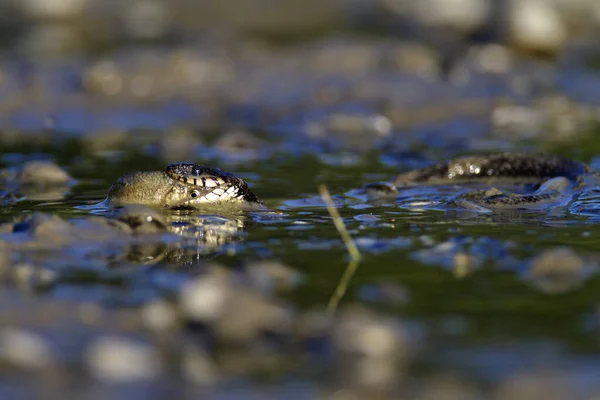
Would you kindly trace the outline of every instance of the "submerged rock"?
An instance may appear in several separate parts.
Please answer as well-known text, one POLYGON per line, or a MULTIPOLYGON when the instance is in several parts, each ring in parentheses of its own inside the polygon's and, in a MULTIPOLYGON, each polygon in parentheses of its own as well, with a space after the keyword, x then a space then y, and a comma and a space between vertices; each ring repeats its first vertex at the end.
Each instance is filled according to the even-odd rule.
POLYGON ((408 330, 399 321, 376 314, 365 308, 357 306, 344 309, 337 318, 333 331, 333 340, 336 347, 342 352, 372 358, 384 358, 403 359, 413 352, 414 348, 413 338, 408 335, 408 330))
POLYGON ((276 301, 262 296, 256 291, 245 288, 238 288, 232 292, 223 306, 221 317, 213 324, 213 329, 218 340, 229 343, 247 344, 259 338, 261 334, 271 333, 282 334, 290 334, 292 315, 289 309, 285 308, 276 301))
POLYGON ((0 356, 4 361, 12 364, 19 368, 30 369, 38 369, 51 367, 56 362, 54 353, 49 342, 39 334, 21 329, 5 327, 0 332, 0 356))
POLYGON ((229 272, 218 266, 208 266, 208 274, 199 276, 184 286, 179 296, 179 303, 184 317, 192 321, 203 323, 210 323, 220 317, 224 307, 227 298, 232 289, 229 272))
POLYGON ((20 169, 16 178, 18 183, 26 185, 37 185, 41 186, 46 185, 52 185, 65 184, 73 179, 64 169, 52 162, 48 161, 31 161, 25 163, 20 169))
POLYGON ((87 363, 91 372, 96 379, 107 382, 124 382, 140 380, 149 380, 158 378, 162 373, 163 367, 157 349, 150 345, 145 344, 125 338, 119 337, 101 337, 91 344, 87 351, 87 363))
POLYGON ((290 312, 276 301, 269 298, 254 289, 235 283, 232 273, 218 266, 212 266, 208 274, 200 276, 183 288, 179 300, 184 317, 189 321, 203 324, 210 327, 217 340, 225 342, 242 344, 252 342, 265 332, 278 333, 289 333, 292 321, 290 312))
POLYGON ((543 0, 511 0, 508 14, 509 28, 509 40, 516 46, 534 52, 554 54, 561 50, 565 44, 568 36, 564 22, 561 15, 556 9, 552 2, 543 0))
POLYGON ((73 182, 73 177, 61 167, 50 161, 28 161, 17 167, 0 170, 0 185, 8 190, 4 193, 0 192, 0 205, 8 206, 21 200, 26 199, 41 201, 44 200, 61 200, 69 190, 69 183, 73 182))
POLYGON ((586 259, 576 253, 573 249, 566 247, 558 247, 558 248, 547 250, 529 262, 529 267, 525 276, 536 286, 543 291, 552 294, 562 293, 572 290, 581 285, 584 280, 589 277, 592 267, 586 259))
POLYGON ((298 286, 302 280, 302 274, 291 267, 280 262, 268 260, 252 262, 244 266, 244 274, 249 280, 253 286, 263 293, 281 292, 288 291, 298 286))

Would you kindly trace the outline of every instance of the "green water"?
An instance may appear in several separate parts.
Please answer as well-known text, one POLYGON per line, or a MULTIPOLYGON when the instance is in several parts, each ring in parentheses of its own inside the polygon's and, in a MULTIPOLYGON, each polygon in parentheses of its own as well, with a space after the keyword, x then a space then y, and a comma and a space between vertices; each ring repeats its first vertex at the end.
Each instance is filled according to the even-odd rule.
MULTIPOLYGON (((226 169, 246 178, 255 192, 271 210, 281 213, 274 220, 255 212, 244 236, 224 251, 216 252, 210 259, 233 268, 249 260, 279 260, 302 274, 302 282, 282 298, 297 310, 322 309, 333 304, 341 310, 348 304, 363 303, 377 312, 417 324, 427 348, 413 363, 410 371, 418 376, 457 371, 470 382, 487 383, 500 380, 533 363, 561 370, 568 365, 574 375, 590 373, 600 367, 596 318, 599 286, 597 247, 600 229, 594 218, 595 199, 583 202, 588 214, 566 209, 559 212, 521 213, 506 215, 457 214, 439 205, 431 209, 409 205, 411 200, 444 196, 429 189, 415 189, 386 204, 369 203, 352 196, 352 191, 369 182, 394 177, 394 168, 380 164, 372 154, 367 154, 353 167, 336 167, 323 164, 313 156, 277 156, 264 162, 232 166, 226 169), (550 287, 530 271, 533 258, 558 247, 567 247, 586 260, 584 267, 555 278, 556 285, 550 287), (317 193, 320 184, 325 184, 334 196, 345 224, 363 256, 355 270, 348 271, 350 258, 325 206, 317 193), (392 288, 391 296, 381 289, 392 288)), ((164 169, 164 162, 143 154, 124 156, 116 163, 97 158, 81 158, 79 154, 56 152, 56 157, 78 181, 62 201, 23 201, 0 211, 0 222, 7 222, 18 216, 38 211, 57 214, 65 218, 85 217, 89 212, 78 207, 102 202, 110 183, 119 176, 132 170, 164 169)), ((78 280, 66 275, 49 289, 40 292, 42 296, 111 303, 111 279, 121 283, 140 278, 128 268, 120 275, 118 264, 109 271, 78 280), (85 286, 95 289, 87 299, 85 286), (74 286, 84 290, 71 293, 74 286)), ((174 280, 181 279, 175 263, 158 262, 155 267, 170 271, 174 280)), ((128 293, 120 291, 119 302, 127 303, 128 293)), ((131 290, 132 303, 140 305, 136 292, 131 290)), ((193 268, 202 268, 202 260, 193 268)), ((161 295, 153 292, 149 298, 161 295)))

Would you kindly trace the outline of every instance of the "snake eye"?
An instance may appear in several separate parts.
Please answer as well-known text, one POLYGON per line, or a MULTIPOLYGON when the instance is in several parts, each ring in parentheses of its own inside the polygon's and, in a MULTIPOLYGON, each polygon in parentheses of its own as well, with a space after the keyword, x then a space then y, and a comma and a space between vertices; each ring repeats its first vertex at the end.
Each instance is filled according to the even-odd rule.
POLYGON ((191 198, 195 198, 199 196, 200 194, 201 193, 197 190, 192 190, 190 194, 191 198))

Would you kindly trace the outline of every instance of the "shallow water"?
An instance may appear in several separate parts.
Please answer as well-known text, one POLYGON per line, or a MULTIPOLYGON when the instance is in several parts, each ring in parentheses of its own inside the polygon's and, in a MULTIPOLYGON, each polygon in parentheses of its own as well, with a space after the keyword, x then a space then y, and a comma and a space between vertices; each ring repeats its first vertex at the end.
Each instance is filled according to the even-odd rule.
POLYGON ((206 49, 134 51, 101 61, 30 63, 32 78, 7 79, 0 94, 5 102, 0 121, 0 168, 17 168, 28 160, 56 160, 76 181, 51 191, 28 191, 8 185, 0 187, 0 225, 40 212, 62 217, 44 225, 46 232, 29 231, 25 221, 0 232, 0 251, 10 255, 8 264, 0 258, 0 397, 123 397, 297 398, 497 398, 592 398, 599 394, 600 352, 598 345, 599 191, 594 187, 583 190, 568 206, 540 210, 481 213, 447 207, 447 202, 469 188, 451 185, 403 188, 395 199, 368 200, 360 190, 364 184, 393 179, 397 174, 459 155, 493 151, 549 151, 599 166, 597 73, 517 60, 515 69, 495 76, 465 67, 471 79, 458 83, 404 71, 387 59, 391 44, 347 39, 271 53, 238 43, 223 53, 219 43, 203 43, 206 49), (118 234, 90 217, 111 217, 111 211, 99 206, 114 179, 133 170, 161 170, 174 161, 192 161, 218 167, 243 177, 270 211, 167 213, 168 231, 146 236, 118 234), (362 258, 354 264, 317 188, 326 184, 362 258), (353 54, 354 45, 368 53, 355 64, 338 63, 327 54, 332 49, 353 54), (206 313, 199 322, 186 313, 187 290, 198 285, 194 313, 206 313), (132 81, 156 83, 140 96, 132 81), (207 76, 178 74, 199 65, 207 76), (226 286, 229 308, 219 303, 226 286), (123 93, 110 92, 118 80, 123 93))
MULTIPOLYGON (((20 253, 21 260, 56 273, 50 283, 31 286, 44 299, 58 299, 116 309, 134 308, 176 292, 212 260, 234 268, 252 260, 277 260, 292 267, 302 277, 284 297, 290 306, 299 310, 323 309, 333 301, 341 309, 354 302, 401 320, 415 332, 408 335, 419 343, 417 354, 402 370, 419 384, 448 374, 474 387, 498 384, 519 373, 555 372, 587 393, 600 363, 597 341, 597 273, 599 258, 596 243, 600 228, 596 222, 597 196, 593 190, 583 194, 569 207, 541 212, 503 212, 487 214, 447 209, 444 203, 461 191, 451 186, 402 189, 397 199, 370 202, 355 194, 362 184, 393 177, 392 168, 378 162, 349 167, 329 166, 310 156, 271 159, 228 169, 245 178, 272 211, 220 217, 199 212, 178 217, 171 214, 174 235, 149 241, 140 257, 122 255, 132 250, 122 243, 86 241, 62 247, 20 253), (339 211, 362 256, 356 271, 344 276, 350 258, 317 190, 318 184, 326 184, 333 195, 339 211), (532 270, 532 259, 558 246, 573 249, 572 257, 583 259, 582 264, 554 271, 532 270), (204 227, 208 223, 221 233, 220 240, 212 240, 204 227), (170 251, 178 255, 162 259, 159 255, 170 251), (174 236, 185 235, 189 240, 182 242, 174 236)), ((110 164, 110 170, 88 164, 83 170, 74 156, 74 162, 62 164, 79 181, 67 189, 64 200, 26 200, 1 209, 0 222, 7 222, 20 215, 40 211, 68 218, 81 218, 106 211, 94 205, 102 201, 113 178, 130 171, 133 164, 145 170, 164 168, 161 162, 142 157, 110 164)), ((314 376, 315 361, 285 368, 287 378, 272 377, 266 382, 241 383, 245 395, 268 387, 276 398, 287 393, 305 393, 298 398, 310 397, 313 390, 335 384, 332 376, 314 376)), ((60 329, 58 340, 74 340, 76 348, 86 342, 58 320, 45 323, 41 331, 60 329)), ((234 395, 236 390, 217 385, 215 397, 234 395)), ((141 387, 172 387, 167 377, 141 387)), ((104 328, 91 328, 92 334, 104 334, 104 328)), ((62 358, 80 350, 67 349, 62 358)), ((12 164, 12 158, 5 156, 4 161, 12 164)))

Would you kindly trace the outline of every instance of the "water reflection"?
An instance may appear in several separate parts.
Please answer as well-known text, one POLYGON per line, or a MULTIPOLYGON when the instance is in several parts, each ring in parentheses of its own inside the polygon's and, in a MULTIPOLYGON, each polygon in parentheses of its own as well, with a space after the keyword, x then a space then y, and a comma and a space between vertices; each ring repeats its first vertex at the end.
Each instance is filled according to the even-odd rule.
POLYGON ((213 258, 222 253, 227 246, 243 242, 247 236, 247 228, 252 224, 252 220, 241 212, 236 214, 171 214, 166 217, 167 223, 167 230, 171 233, 183 238, 183 240, 176 240, 168 244, 163 258, 170 266, 189 267, 203 260, 213 258))
POLYGON ((132 206, 114 210, 96 210, 94 214, 105 214, 66 220, 56 216, 37 212, 3 225, 0 241, 12 254, 15 262, 26 262, 41 266, 62 269, 71 265, 84 265, 88 268, 125 267, 129 264, 153 265, 163 263, 170 267, 180 267, 193 265, 203 260, 219 256, 226 246, 244 241, 251 218, 242 212, 223 213, 195 211, 160 211, 141 206, 132 206))

